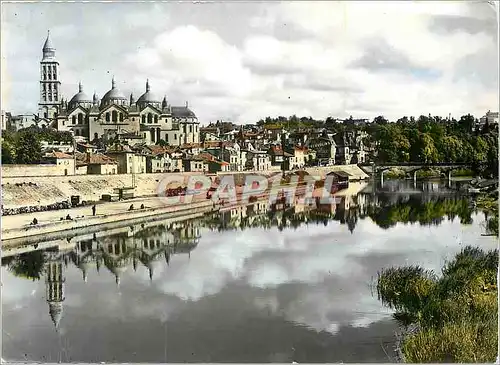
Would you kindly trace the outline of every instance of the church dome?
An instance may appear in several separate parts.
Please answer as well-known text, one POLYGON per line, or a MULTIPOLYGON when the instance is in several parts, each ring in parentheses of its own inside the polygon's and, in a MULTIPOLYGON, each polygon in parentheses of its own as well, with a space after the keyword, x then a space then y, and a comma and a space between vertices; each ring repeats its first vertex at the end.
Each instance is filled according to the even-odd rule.
POLYGON ((69 103, 69 108, 73 108, 79 105, 88 103, 92 103, 92 101, 83 90, 82 84, 80 82, 79 87, 79 92, 73 96, 69 103))
POLYGON ((149 81, 147 81, 146 84, 146 92, 140 96, 138 100, 137 99, 137 104, 141 106, 146 106, 147 104, 151 104, 158 105, 161 103, 159 98, 150 91, 149 81))
POLYGON ((122 105, 126 102, 126 98, 122 92, 116 87, 116 84, 114 78, 112 80, 112 88, 105 94, 101 100, 101 105, 105 106, 114 103, 121 105, 122 105))

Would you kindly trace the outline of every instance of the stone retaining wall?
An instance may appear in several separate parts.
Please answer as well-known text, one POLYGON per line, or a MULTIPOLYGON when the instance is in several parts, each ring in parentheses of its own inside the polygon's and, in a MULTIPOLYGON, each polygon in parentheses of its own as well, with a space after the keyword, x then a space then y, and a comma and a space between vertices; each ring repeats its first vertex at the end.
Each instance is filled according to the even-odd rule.
POLYGON ((59 221, 55 222, 5 230, 2 230, 2 243, 4 244, 9 240, 23 238, 30 236, 45 235, 56 232, 62 231, 67 232, 73 230, 95 226, 101 226, 107 224, 126 224, 138 219, 142 219, 168 213, 174 215, 188 215, 191 213, 205 213, 213 210, 214 206, 212 201, 202 201, 204 202, 194 203, 186 205, 185 204, 160 208, 145 209, 101 216, 93 216, 80 219, 59 221))
MULTIPOLYGON (((103 194, 114 194, 114 188, 131 187, 134 179, 136 187, 134 191, 135 197, 157 196, 157 189, 161 180, 169 176, 180 174, 178 173, 151 173, 149 174, 135 174, 135 176, 129 174, 109 175, 52 176, 34 177, 2 177, 2 203, 4 209, 13 209, 21 207, 38 206, 46 206, 70 200, 71 195, 79 195, 81 201, 99 201, 103 194)), ((328 167, 305 168, 310 174, 324 178, 329 171, 344 171, 351 174, 351 180, 361 180, 367 178, 367 174, 356 165, 340 165, 328 167)), ((244 183, 246 175, 255 174, 269 176, 275 175, 280 172, 272 171, 246 171, 235 173, 235 183, 244 183)), ((186 178, 200 173, 181 173, 186 178)), ((219 173, 219 177, 229 173, 219 173)))

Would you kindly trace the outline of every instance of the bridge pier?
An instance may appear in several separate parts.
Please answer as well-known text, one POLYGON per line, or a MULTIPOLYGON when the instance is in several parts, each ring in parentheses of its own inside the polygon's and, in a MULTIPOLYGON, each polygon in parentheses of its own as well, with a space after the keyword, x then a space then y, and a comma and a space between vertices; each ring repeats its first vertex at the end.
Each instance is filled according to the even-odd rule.
POLYGON ((417 171, 419 170, 415 170, 414 172, 413 170, 413 180, 415 184, 417 180, 417 171))

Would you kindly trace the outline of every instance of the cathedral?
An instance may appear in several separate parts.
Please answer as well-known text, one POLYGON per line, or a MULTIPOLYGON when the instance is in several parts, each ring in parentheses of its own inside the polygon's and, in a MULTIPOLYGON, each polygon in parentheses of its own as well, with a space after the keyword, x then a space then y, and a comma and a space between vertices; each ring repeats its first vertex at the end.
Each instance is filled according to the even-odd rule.
POLYGON ((100 99, 96 93, 91 97, 86 94, 80 82, 78 92, 68 101, 61 96, 60 67, 55 55, 55 49, 52 44, 49 33, 43 47, 43 55, 40 65, 40 99, 38 111, 39 125, 51 126, 60 131, 69 131, 75 136, 91 141, 97 138, 107 140, 122 136, 127 137, 133 136, 141 138, 147 144, 155 144, 162 140, 173 146, 200 142, 200 128, 197 116, 189 109, 187 101, 185 106, 173 106, 168 103, 166 96, 161 100, 151 90, 149 80, 146 81, 144 93, 136 100, 132 93, 128 98, 119 90, 113 77, 110 90, 100 99))

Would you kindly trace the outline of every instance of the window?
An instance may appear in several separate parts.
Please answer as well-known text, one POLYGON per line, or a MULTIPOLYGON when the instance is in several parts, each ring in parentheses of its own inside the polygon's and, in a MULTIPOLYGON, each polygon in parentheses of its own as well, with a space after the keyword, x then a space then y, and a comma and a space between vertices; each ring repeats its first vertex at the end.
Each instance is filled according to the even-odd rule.
POLYGON ((106 112, 106 114, 105 118, 108 123, 110 121, 110 117, 109 112, 106 112))
POLYGON ((78 114, 78 124, 82 124, 83 122, 83 114, 78 114))
POLYGON ((72 117, 72 124, 76 124, 76 117, 74 114, 72 117))
POLYGON ((151 124, 153 120, 153 117, 151 113, 148 113, 147 120, 148 118, 148 124, 151 124))
POLYGON ((112 121, 116 123, 118 120, 118 114, 116 110, 113 110, 112 113, 112 121))
POLYGON ((146 115, 142 115, 142 123, 145 124, 146 122, 146 115))
POLYGON ((189 132, 192 133, 192 125, 189 125, 189 132))
POLYGON ((177 134, 174 134, 174 139, 177 140, 177 134))
POLYGON ((124 118, 123 113, 120 113, 119 118, 120 122, 123 122, 124 118))

